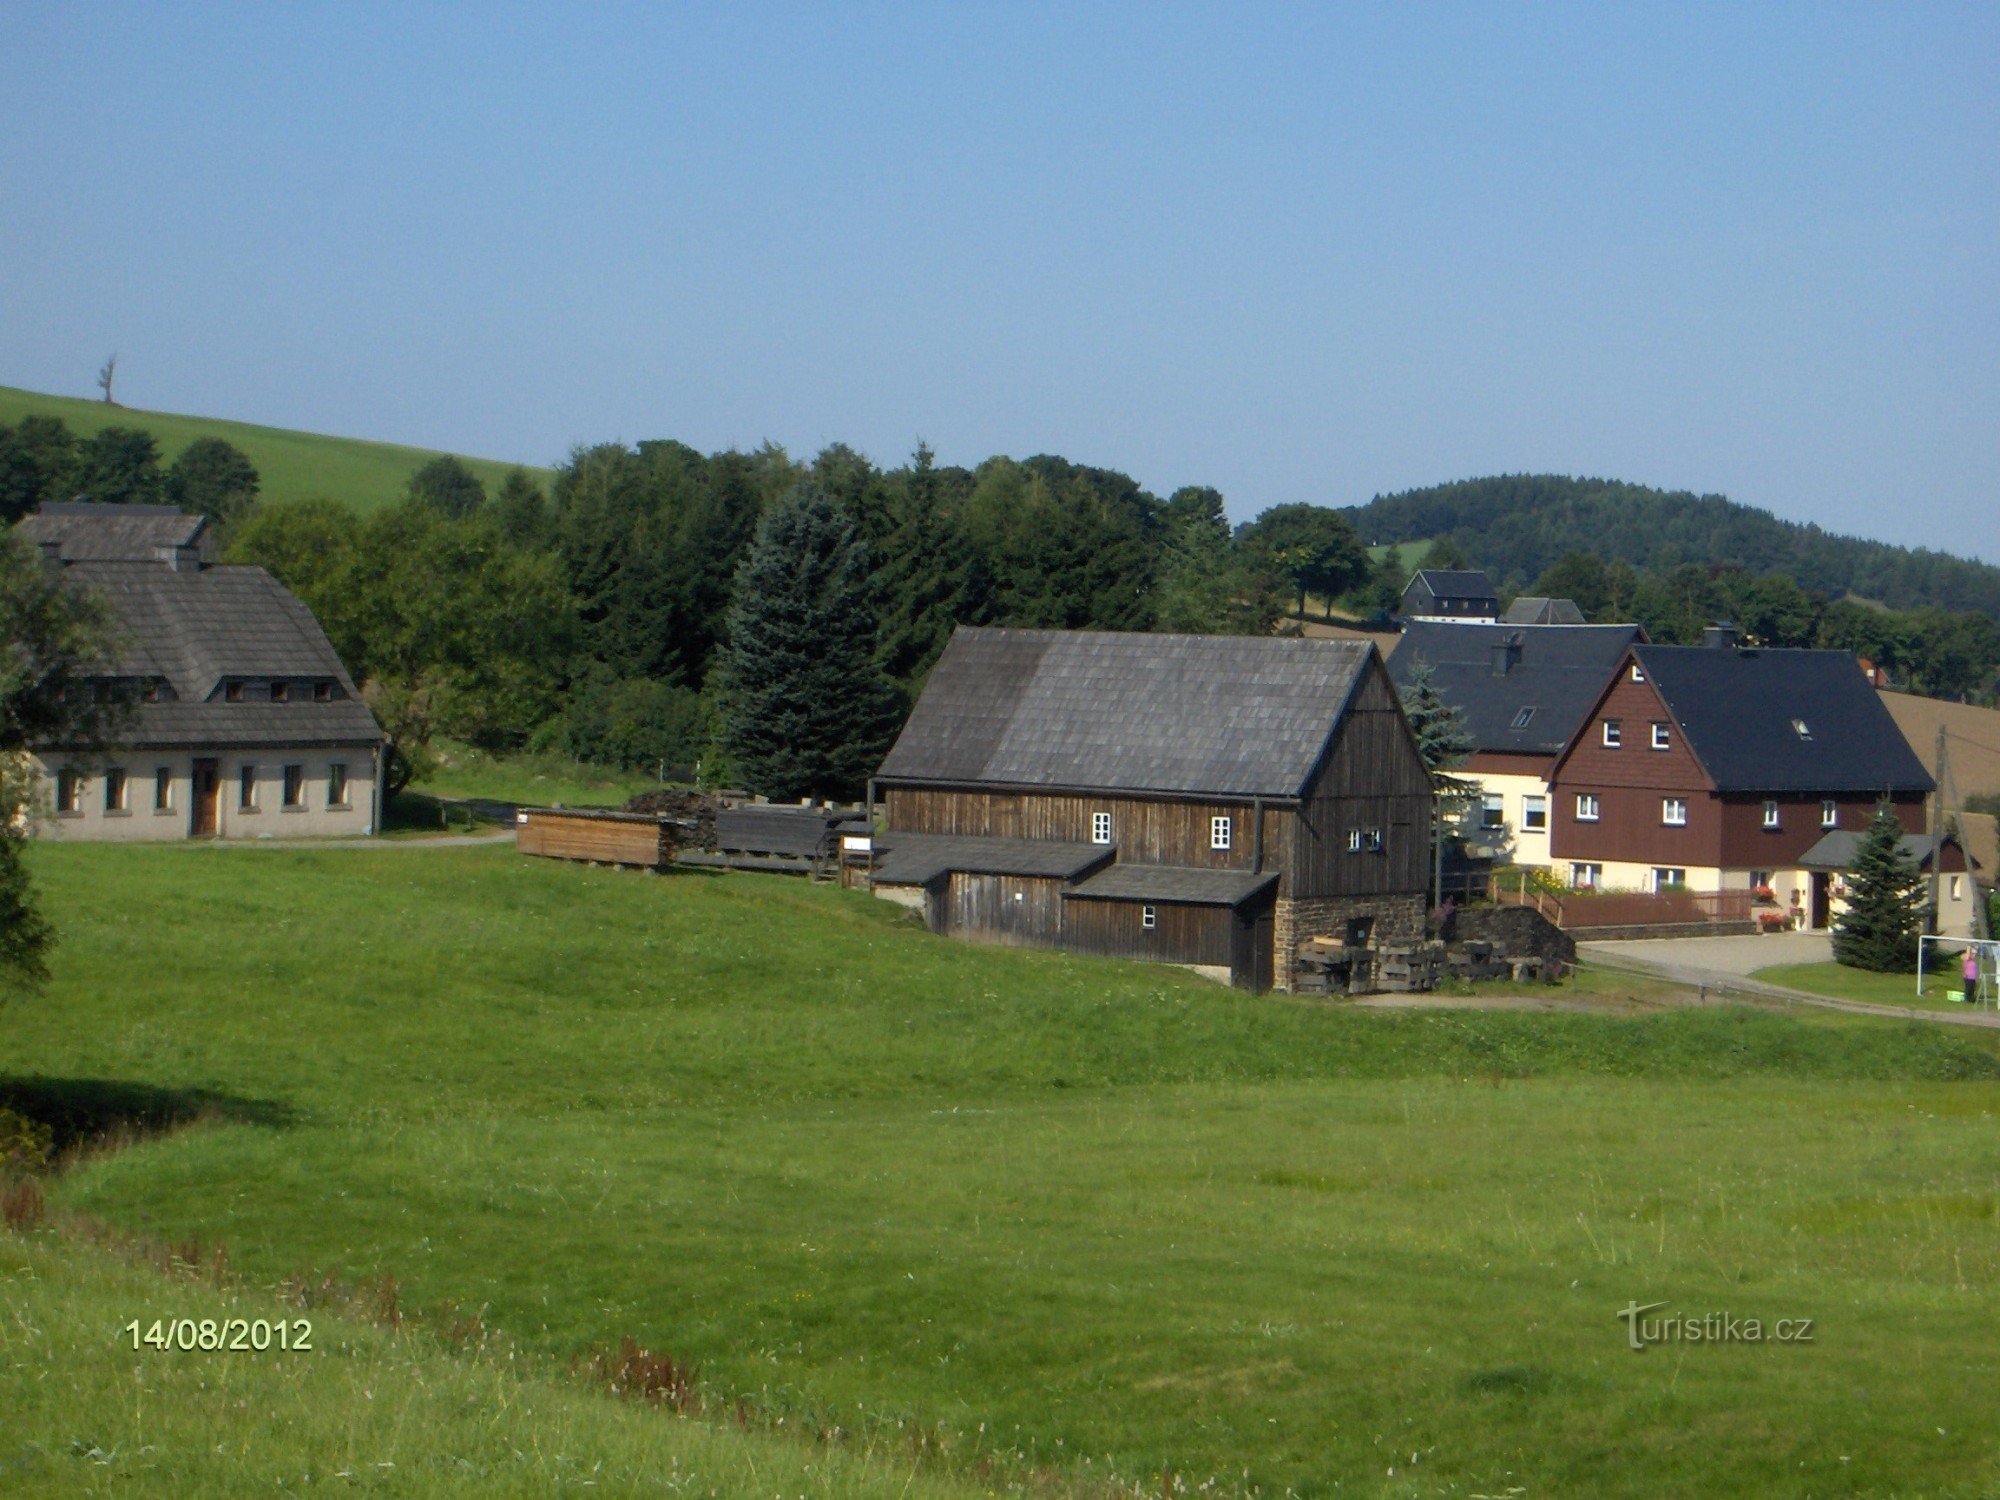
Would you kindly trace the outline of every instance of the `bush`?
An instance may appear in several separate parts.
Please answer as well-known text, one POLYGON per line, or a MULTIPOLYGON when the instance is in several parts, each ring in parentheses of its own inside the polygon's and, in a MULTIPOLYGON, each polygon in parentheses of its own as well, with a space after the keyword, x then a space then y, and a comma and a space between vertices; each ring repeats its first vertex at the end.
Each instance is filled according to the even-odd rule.
POLYGON ((53 1132, 49 1126, 28 1118, 9 1108, 0 1107, 0 1174, 39 1172, 46 1168, 53 1146, 53 1132))

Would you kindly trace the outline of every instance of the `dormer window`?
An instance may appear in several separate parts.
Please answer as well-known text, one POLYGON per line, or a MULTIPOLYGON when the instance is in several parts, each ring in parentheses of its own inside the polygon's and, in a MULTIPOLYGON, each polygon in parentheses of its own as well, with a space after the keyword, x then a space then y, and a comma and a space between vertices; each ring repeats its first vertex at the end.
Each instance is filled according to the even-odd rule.
POLYGON ((243 685, 239 682, 234 681, 224 684, 224 701, 232 703, 239 703, 243 701, 243 685))
POLYGON ((1622 743, 1622 720, 1607 718, 1602 723, 1602 744, 1610 748, 1619 748, 1622 743))
POLYGON ((329 702, 332 698, 332 683, 324 681, 318 681, 313 684, 313 698, 315 702, 329 702))
POLYGON ((1514 718, 1511 727, 1517 730, 1526 728, 1534 718, 1536 711, 1536 706, 1528 706, 1520 709, 1514 718))
POLYGON ((1813 737, 1809 726, 1803 719, 1795 718, 1791 720, 1791 727, 1801 741, 1810 741, 1813 737))
POLYGON ((148 679, 142 687, 142 697, 144 702, 153 703, 160 701, 161 693, 160 683, 155 679, 148 679))
POLYGON ((289 683, 278 681, 270 684, 270 698, 272 702, 281 703, 288 701, 289 693, 289 683))

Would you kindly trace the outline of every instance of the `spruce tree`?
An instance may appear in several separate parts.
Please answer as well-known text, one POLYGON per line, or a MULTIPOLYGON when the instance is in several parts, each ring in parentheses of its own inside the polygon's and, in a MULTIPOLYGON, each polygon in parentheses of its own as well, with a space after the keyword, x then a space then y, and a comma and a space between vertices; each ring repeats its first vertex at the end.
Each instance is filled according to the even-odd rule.
POLYGON ((767 510, 736 577, 727 644, 721 660, 721 736, 735 776, 751 789, 778 798, 858 795, 893 737, 898 701, 893 686, 877 664, 868 554, 851 514, 813 483, 801 483, 767 510))
POLYGON ((1878 810, 1847 872, 1846 907, 1834 925, 1832 939, 1834 957, 1842 965, 1879 972, 1904 973, 1915 970, 1924 911, 1921 876, 1899 847, 1904 830, 1885 804, 1878 810))

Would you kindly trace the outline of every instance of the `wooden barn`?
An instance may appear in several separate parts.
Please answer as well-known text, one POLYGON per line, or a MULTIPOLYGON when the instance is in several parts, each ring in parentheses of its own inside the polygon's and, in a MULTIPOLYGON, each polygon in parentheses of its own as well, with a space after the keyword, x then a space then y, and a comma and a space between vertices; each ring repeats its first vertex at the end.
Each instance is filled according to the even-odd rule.
POLYGON ((877 893, 921 908, 934 930, 975 940, 1052 947, 1195 966, 1247 989, 1291 988, 1298 943, 1327 935, 1358 946, 1422 938, 1429 855, 1430 783, 1380 657, 1368 642, 959 628, 870 790, 882 813, 872 878, 877 893))

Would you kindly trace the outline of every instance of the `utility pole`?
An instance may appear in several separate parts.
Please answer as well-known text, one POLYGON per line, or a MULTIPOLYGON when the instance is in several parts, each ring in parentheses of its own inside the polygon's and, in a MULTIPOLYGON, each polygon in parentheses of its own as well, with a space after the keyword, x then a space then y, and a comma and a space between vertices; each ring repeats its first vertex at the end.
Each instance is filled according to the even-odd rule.
POLYGON ((1931 869, 1929 883, 1931 929, 1934 934, 1941 930, 1941 885, 1943 810, 1946 780, 1946 730, 1942 722, 1936 732, 1934 773, 1935 789, 1931 802, 1931 869))

